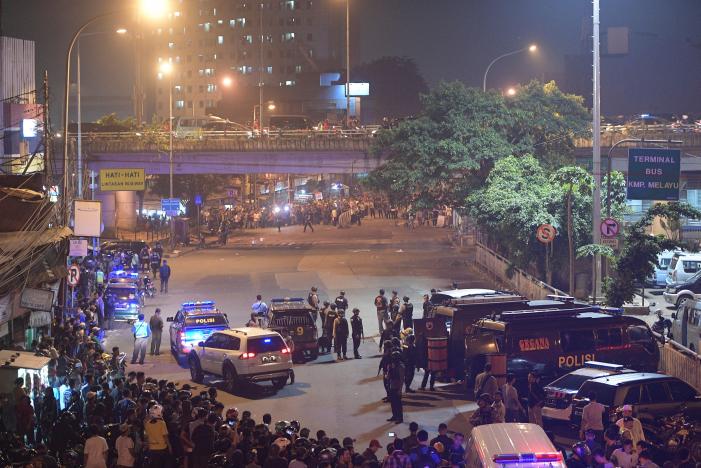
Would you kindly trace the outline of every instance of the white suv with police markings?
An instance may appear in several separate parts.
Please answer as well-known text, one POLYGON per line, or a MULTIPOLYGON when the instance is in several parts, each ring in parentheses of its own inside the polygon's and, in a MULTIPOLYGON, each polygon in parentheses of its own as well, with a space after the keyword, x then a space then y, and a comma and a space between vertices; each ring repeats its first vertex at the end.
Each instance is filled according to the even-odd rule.
POLYGON ((223 377, 227 391, 231 392, 244 382, 258 383, 270 381, 277 390, 283 388, 292 372, 292 363, 291 354, 281 335, 273 331, 257 328, 244 327, 218 331, 209 336, 206 341, 200 343, 188 354, 188 363, 192 379, 195 383, 202 383, 205 373, 223 377))

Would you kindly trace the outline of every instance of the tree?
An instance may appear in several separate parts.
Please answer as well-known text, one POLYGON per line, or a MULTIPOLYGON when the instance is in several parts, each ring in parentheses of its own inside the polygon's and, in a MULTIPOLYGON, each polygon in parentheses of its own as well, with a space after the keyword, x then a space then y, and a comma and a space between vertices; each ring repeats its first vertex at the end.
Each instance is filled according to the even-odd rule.
POLYGON ((572 207, 574 194, 584 195, 591 194, 592 185, 593 179, 585 169, 578 166, 568 166, 558 169, 551 177, 551 181, 559 184, 564 191, 566 200, 566 218, 568 246, 568 282, 570 295, 574 295, 574 281, 575 243, 573 231, 573 220, 572 207))
POLYGON ((420 96, 428 91, 428 87, 416 64, 413 59, 407 57, 385 56, 368 63, 352 68, 352 81, 366 82, 370 83, 370 96, 363 99, 364 114, 368 103, 372 107, 371 112, 377 120, 382 117, 403 117, 416 114, 421 109, 420 96))
POLYGON ((430 207, 442 204, 462 206, 467 195, 483 186, 496 161, 511 156, 533 155, 547 167, 559 167, 563 161, 571 160, 573 140, 577 133, 587 128, 588 116, 580 98, 562 93, 553 82, 544 85, 535 81, 523 87, 515 99, 507 98, 493 92, 485 93, 478 89, 465 87, 461 82, 442 83, 422 98, 422 110, 417 117, 400 123, 396 128, 381 131, 371 149, 372 154, 386 158, 386 162, 370 174, 368 181, 370 187, 388 193, 391 199, 405 203, 414 203, 419 207, 430 207))
POLYGON ((658 254, 665 250, 672 250, 681 246, 679 241, 659 235, 655 236, 648 234, 647 230, 655 218, 659 217, 669 225, 679 223, 680 218, 701 219, 701 212, 685 203, 671 202, 673 203, 657 203, 648 210, 640 220, 630 226, 626 231, 624 237, 624 247, 618 259, 613 263, 614 273, 613 277, 607 278, 604 284, 604 292, 607 304, 614 307, 621 307, 624 303, 632 301, 635 293, 635 285, 642 283, 653 271, 654 266, 658 264, 658 254))

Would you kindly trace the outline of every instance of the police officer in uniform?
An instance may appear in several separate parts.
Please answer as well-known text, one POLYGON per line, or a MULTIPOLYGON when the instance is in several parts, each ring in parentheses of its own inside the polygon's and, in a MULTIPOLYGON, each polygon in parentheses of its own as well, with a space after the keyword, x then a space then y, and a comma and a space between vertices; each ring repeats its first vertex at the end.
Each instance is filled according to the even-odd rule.
POLYGON ((136 364, 138 357, 139 364, 144 364, 144 361, 149 338, 151 335, 150 325, 144 321, 144 314, 140 313, 138 316, 138 321, 132 326, 132 330, 134 338, 134 349, 132 357, 131 364, 136 364))
POLYGON ((409 328, 413 328, 413 303, 409 302, 410 298, 407 296, 403 296, 403 303, 400 307, 400 311, 399 312, 402 318, 403 323, 402 328, 405 329, 409 328))
MULTIPOLYGON (((312 315, 315 325, 317 320, 319 311, 319 299, 317 289, 315 286, 312 286, 309 294, 308 295, 308 303, 312 309, 312 315)), ((323 318, 322 321, 323 323, 323 318)))
POLYGON ((333 334, 333 330, 335 321, 338 316, 337 308, 335 304, 331 304, 329 309, 326 315, 323 326, 323 333, 326 338, 326 352, 331 352, 331 347, 333 334))
POLYGON ((350 320, 351 326, 351 330, 353 345, 354 359, 361 359, 361 356, 358 351, 361 341, 364 337, 364 332, 363 327, 362 320, 359 315, 359 309, 354 307, 353 311, 353 315, 350 320))
POLYGON ((345 312, 348 308, 348 301, 345 296, 345 291, 340 291, 340 293, 338 297, 334 301, 338 310, 340 311, 344 311, 345 312))
POLYGON ((333 327, 334 346, 337 354, 337 360, 347 360, 347 340, 349 333, 349 328, 347 319, 344 316, 344 310, 340 310, 337 317, 334 322, 333 327))

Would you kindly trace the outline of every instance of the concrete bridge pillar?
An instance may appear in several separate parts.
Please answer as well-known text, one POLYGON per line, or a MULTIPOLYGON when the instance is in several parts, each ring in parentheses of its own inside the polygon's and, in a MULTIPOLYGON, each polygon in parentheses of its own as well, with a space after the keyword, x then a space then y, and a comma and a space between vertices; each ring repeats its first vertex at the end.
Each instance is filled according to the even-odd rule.
POLYGON ((138 198, 135 191, 115 191, 115 199, 116 227, 121 230, 125 230, 134 231, 136 227, 137 223, 138 198))

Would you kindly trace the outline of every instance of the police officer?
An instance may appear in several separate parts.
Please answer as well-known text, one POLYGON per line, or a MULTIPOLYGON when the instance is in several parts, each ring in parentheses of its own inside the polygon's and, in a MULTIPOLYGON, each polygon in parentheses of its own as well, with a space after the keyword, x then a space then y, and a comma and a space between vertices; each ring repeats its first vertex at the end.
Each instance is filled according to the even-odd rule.
POLYGON ((312 309, 312 314, 315 325, 316 323, 319 311, 319 299, 317 289, 315 286, 312 286, 309 294, 307 299, 308 303, 312 309))
POLYGON ((338 297, 336 297, 335 301, 334 301, 338 310, 341 311, 341 310, 345 312, 348 308, 348 301, 345 296, 345 291, 340 291, 340 293, 338 297))
POLYGON ((132 329, 134 340, 134 349, 132 357, 131 364, 136 364, 138 358, 140 364, 144 364, 144 360, 149 337, 151 336, 151 330, 149 324, 144 321, 144 314, 141 312, 138 316, 138 321, 133 324, 132 329))
POLYGON ((409 328, 413 328, 413 310, 414 308, 408 296, 403 296, 403 303, 400 307, 400 311, 399 312, 402 318, 403 323, 402 328, 405 329, 409 328))
POLYGON ((415 345, 415 335, 409 335, 406 339, 406 345, 402 352, 402 356, 405 367, 405 393, 414 393, 415 391, 411 387, 415 372, 418 360, 418 351, 415 345))
POLYGON ((388 419, 389 422, 402 423, 403 421, 403 409, 401 397, 402 388, 405 381, 405 368, 401 358, 401 352, 397 351, 392 351, 388 372, 389 388, 389 397, 392 413, 392 417, 388 419))
POLYGON ((353 315, 350 320, 353 345, 354 359, 361 359, 361 356, 358 351, 361 341, 364 337, 364 332, 363 327, 362 320, 359 315, 359 309, 354 307, 353 311, 353 315))
POLYGON ((349 333, 349 328, 347 319, 344 317, 345 313, 344 310, 339 310, 338 315, 333 324, 333 329, 334 345, 338 361, 347 359, 347 340, 349 333))
POLYGON ((163 326, 163 321, 161 317, 161 312, 160 308, 156 308, 154 314, 151 318, 149 322, 149 326, 152 333, 150 351, 150 355, 160 355, 160 348, 163 326))
POLYGON ((153 276, 154 281, 157 277, 158 272, 161 265, 161 257, 156 249, 155 248, 151 250, 150 259, 150 264, 153 276))
POLYGON ((336 304, 331 304, 324 321, 323 329, 323 333, 326 338, 326 352, 330 352, 332 343, 334 323, 338 315, 336 304))

